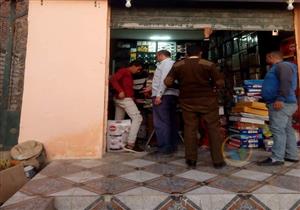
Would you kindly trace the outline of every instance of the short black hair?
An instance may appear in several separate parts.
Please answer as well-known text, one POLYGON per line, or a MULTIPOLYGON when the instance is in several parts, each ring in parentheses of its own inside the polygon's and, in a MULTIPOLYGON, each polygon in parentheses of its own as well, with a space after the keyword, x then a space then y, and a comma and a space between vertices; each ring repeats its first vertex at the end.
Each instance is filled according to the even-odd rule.
POLYGON ((200 56, 200 54, 202 50, 200 45, 196 44, 189 44, 191 45, 187 45, 186 48, 187 48, 186 51, 188 56, 200 56))
POLYGON ((130 62, 129 66, 142 66, 142 68, 144 64, 143 60, 138 59, 136 60, 135 60, 131 62, 130 62))
POLYGON ((161 50, 157 52, 157 54, 161 54, 167 57, 170 57, 171 55, 171 53, 167 50, 161 50))

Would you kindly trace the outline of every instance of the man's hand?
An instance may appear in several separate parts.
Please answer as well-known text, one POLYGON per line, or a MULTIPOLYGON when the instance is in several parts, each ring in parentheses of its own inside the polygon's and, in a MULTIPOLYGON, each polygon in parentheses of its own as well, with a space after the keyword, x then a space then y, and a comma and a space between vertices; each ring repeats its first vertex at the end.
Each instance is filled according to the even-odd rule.
POLYGON ((208 27, 204 28, 204 38, 209 39, 211 34, 213 33, 213 31, 211 27, 208 27))
POLYGON ((154 105, 160 105, 162 103, 161 98, 160 96, 156 96, 156 97, 154 101, 154 105))
POLYGON ((125 93, 124 92, 120 92, 118 95, 119 100, 120 99, 124 99, 125 97, 125 93))
POLYGON ((276 110, 281 110, 283 108, 284 104, 282 101, 275 101, 273 105, 273 108, 276 110))
POLYGON ((146 87, 142 89, 144 90, 141 92, 146 93, 151 92, 152 88, 150 87, 146 87))

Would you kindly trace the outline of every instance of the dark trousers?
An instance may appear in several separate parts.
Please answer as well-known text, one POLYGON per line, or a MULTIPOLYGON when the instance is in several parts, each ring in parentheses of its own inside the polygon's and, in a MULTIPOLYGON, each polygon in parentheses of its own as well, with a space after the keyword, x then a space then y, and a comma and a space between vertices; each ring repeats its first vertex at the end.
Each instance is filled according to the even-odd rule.
POLYGON ((158 146, 159 151, 163 153, 168 153, 172 152, 177 149, 178 139, 179 139, 178 132, 176 116, 177 96, 169 95, 164 95, 162 98, 162 103, 159 105, 154 105, 154 99, 156 98, 153 98, 153 121, 157 140, 158 146))
POLYGON ((197 142, 197 134, 199 127, 199 123, 201 117, 203 119, 207 127, 210 146, 211 154, 212 159, 213 163, 220 163, 224 161, 222 153, 222 139, 220 133, 220 128, 218 110, 217 106, 214 108, 209 107, 209 111, 205 112, 199 112, 183 110, 184 128, 185 155, 187 159, 193 160, 197 160, 198 145, 197 142))

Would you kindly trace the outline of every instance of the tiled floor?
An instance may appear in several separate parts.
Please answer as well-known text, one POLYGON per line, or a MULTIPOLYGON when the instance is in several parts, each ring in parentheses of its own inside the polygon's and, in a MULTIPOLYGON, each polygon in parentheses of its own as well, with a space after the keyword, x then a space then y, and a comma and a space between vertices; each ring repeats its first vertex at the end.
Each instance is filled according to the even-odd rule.
POLYGON ((263 151, 255 150, 248 161, 238 166, 229 165, 220 170, 214 169, 211 165, 209 152, 201 151, 196 169, 188 169, 185 164, 183 151, 181 150, 174 154, 169 156, 154 154, 137 155, 128 153, 110 153, 100 160, 68 160, 54 161, 50 164, 29 182, 0 208, 4 210, 28 209, 33 210, 53 209, 70 210, 110 210, 114 209, 119 210, 192 210, 196 209, 207 210, 268 210, 300 210, 300 163, 288 163, 283 166, 269 167, 261 167, 256 165, 255 161, 266 157, 270 154, 263 151))

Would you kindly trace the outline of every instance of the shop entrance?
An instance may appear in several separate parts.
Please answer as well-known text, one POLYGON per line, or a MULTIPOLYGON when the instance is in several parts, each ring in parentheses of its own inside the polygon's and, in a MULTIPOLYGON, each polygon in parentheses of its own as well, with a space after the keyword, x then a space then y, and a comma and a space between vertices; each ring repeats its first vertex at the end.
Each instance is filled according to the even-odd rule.
MULTIPOLYGON (((208 8, 198 6, 188 5, 183 10, 175 5, 168 7, 166 5, 159 8, 147 7, 136 7, 128 9, 122 8, 117 6, 112 8, 110 54, 110 76, 118 69, 127 65, 131 61, 138 59, 143 60, 145 64, 144 69, 144 75, 137 76, 136 80, 143 83, 138 85, 137 89, 142 87, 151 83, 151 76, 156 68, 156 61, 155 57, 158 50, 165 49, 171 52, 172 59, 176 61, 184 57, 186 44, 196 43, 200 43, 203 38, 203 28, 208 27, 212 27, 214 31, 210 38, 209 49, 205 52, 207 58, 217 64, 220 71, 224 74, 226 82, 226 89, 220 97, 220 118, 224 125, 226 131, 229 114, 237 96, 235 89, 242 86, 245 80, 256 80, 263 79, 268 67, 265 61, 265 56, 268 51, 273 50, 281 50, 284 54, 284 59, 289 61, 296 62, 296 56, 295 39, 292 13, 276 5, 273 9, 253 7, 244 7, 237 11, 231 6, 225 5, 217 7, 209 5, 208 8), (281 14, 279 18, 278 13, 281 14)), ((153 130, 151 119, 151 111, 148 110, 148 120, 140 130, 143 138, 142 142, 146 143, 153 130)), ((108 119, 114 119, 114 112, 113 93, 110 91, 108 119)), ((151 100, 147 99, 143 95, 139 94, 137 90, 138 97, 142 98, 146 107, 151 105, 151 100)), ((145 108, 143 104, 141 111, 145 108)))
MULTIPOLYGON (((245 80, 259 80, 263 79, 268 67, 265 61, 265 57, 266 53, 272 50, 281 50, 284 55, 284 59, 292 62, 296 62, 295 40, 293 31, 275 31, 251 31, 215 30, 211 36, 209 47, 204 54, 206 58, 216 63, 221 72, 224 74, 226 85, 225 91, 219 96, 220 116, 223 126, 224 134, 228 129, 228 119, 231 109, 239 96, 236 91, 239 87, 243 87, 245 80)), ((139 59, 144 62, 144 71, 140 74, 134 77, 136 82, 135 89, 137 102, 141 112, 143 113, 144 121, 139 132, 140 144, 145 145, 152 136, 153 132, 153 128, 151 110, 151 99, 140 93, 142 89, 151 83, 151 79, 156 67, 156 52, 163 49, 170 51, 172 59, 176 61, 182 59, 185 55, 186 46, 193 43, 197 44, 203 42, 203 30, 199 29, 195 30, 169 30, 147 29, 112 29, 111 34, 110 75, 118 69, 127 65, 134 60, 139 59)), ((109 115, 108 119, 114 120, 114 112, 113 93, 110 91, 109 110, 109 115)), ((182 121, 179 114, 179 126, 182 126, 182 121)))

